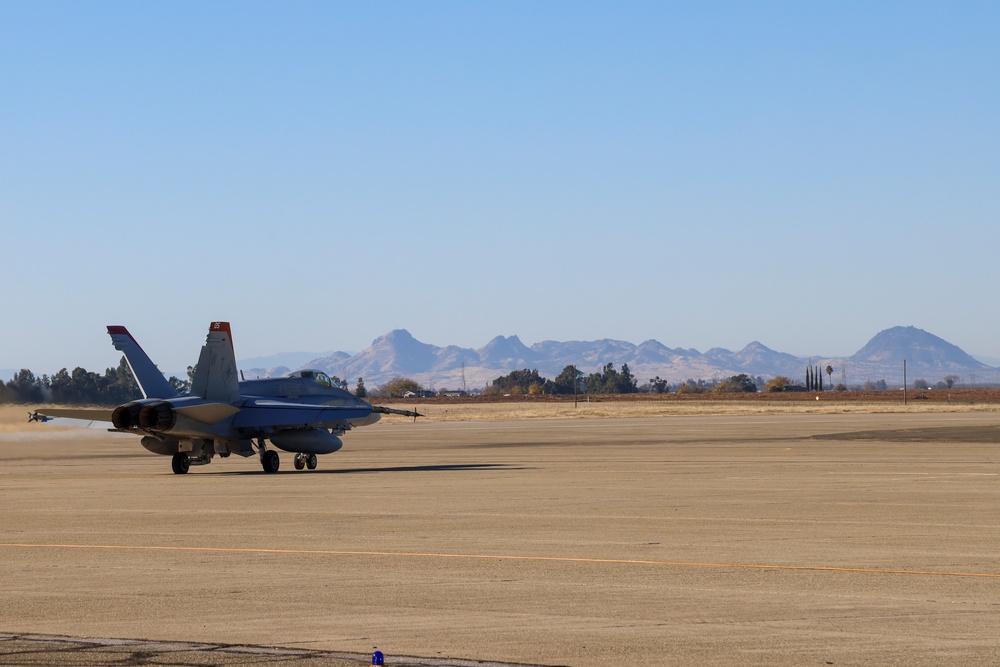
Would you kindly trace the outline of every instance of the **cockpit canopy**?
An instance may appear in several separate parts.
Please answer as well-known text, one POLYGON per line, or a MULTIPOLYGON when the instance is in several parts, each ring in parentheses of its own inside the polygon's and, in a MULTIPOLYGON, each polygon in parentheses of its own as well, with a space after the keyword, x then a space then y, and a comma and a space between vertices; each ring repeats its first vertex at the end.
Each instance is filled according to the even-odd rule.
POLYGON ((313 369, 304 369, 290 373, 287 377, 292 378, 298 378, 309 379, 322 386, 329 387, 333 387, 335 386, 329 376, 325 373, 319 370, 313 369))

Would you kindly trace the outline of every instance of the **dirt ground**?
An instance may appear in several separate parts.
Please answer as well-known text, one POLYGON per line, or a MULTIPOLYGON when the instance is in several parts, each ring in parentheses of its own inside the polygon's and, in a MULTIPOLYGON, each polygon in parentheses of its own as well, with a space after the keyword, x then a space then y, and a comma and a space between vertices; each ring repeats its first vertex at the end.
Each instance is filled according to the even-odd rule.
POLYGON ((448 665, 498 664, 591 666, 644 664, 881 665, 996 664, 1000 659, 1000 524, 1000 423, 989 404, 947 407, 899 406, 892 412, 826 411, 813 401, 788 409, 730 414, 593 414, 591 419, 567 419, 566 412, 519 417, 517 411, 453 414, 454 404, 421 406, 428 420, 393 419, 347 434, 343 451, 321 459, 318 471, 293 471, 287 454, 278 475, 264 475, 256 459, 219 461, 181 477, 171 474, 169 459, 147 453, 130 436, 27 424, 25 408, 0 408, 0 640, 0 664, 366 664, 375 644, 387 654, 387 664, 448 665))

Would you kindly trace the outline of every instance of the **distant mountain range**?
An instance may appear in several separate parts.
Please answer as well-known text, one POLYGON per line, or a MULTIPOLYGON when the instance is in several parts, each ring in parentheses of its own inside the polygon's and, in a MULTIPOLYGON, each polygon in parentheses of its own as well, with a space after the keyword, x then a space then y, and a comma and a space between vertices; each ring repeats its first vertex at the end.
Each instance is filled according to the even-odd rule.
POLYGON ((360 376, 370 389, 397 376, 409 377, 424 386, 437 389, 479 389, 500 376, 519 369, 537 369, 542 376, 552 379, 571 363, 585 373, 596 372, 609 362, 619 368, 625 362, 641 383, 657 376, 675 383, 690 379, 720 379, 743 373, 768 379, 779 375, 803 381, 807 366, 833 367, 833 383, 845 382, 849 387, 883 379, 891 386, 903 384, 903 360, 907 360, 907 381, 923 378, 932 384, 951 374, 960 378, 959 384, 1000 384, 1000 369, 980 362, 951 343, 916 327, 894 327, 878 333, 860 350, 848 358, 821 357, 800 357, 772 350, 755 340, 737 352, 715 347, 703 353, 695 349, 670 348, 653 339, 637 344, 607 339, 592 341, 544 341, 528 347, 516 336, 497 336, 479 349, 451 346, 441 347, 418 341, 406 330, 394 330, 376 339, 371 346, 356 354, 340 352, 314 358, 292 367, 286 365, 244 369, 247 378, 280 376, 298 368, 317 368, 347 380, 352 389, 360 376))

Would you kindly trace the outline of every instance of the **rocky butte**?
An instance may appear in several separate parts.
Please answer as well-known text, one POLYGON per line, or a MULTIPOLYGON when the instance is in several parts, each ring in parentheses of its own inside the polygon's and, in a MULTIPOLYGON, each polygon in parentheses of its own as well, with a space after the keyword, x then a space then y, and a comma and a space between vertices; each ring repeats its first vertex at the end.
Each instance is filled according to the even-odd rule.
MULTIPOLYGON (((370 389, 397 376, 406 376, 429 388, 442 389, 479 389, 497 377, 519 369, 537 369, 540 374, 552 380, 568 365, 575 365, 586 374, 600 370, 606 364, 627 364, 641 384, 656 376, 676 383, 689 379, 720 379, 743 373, 768 379, 780 374, 801 382, 808 366, 833 367, 831 379, 824 372, 824 380, 853 386, 883 379, 891 386, 903 384, 903 359, 907 361, 907 381, 922 378, 933 384, 949 376, 957 376, 961 385, 1000 383, 1000 368, 985 365, 946 340, 912 326, 898 326, 880 332, 852 356, 844 358, 818 356, 802 357, 776 351, 755 340, 737 352, 715 347, 703 353, 695 349, 670 348, 653 339, 638 344, 610 339, 591 341, 543 341, 527 347, 517 336, 497 336, 478 349, 453 346, 440 347, 416 340, 408 331, 399 328, 376 339, 368 348, 354 355, 341 352, 307 361, 296 368, 317 368, 347 380, 351 389, 360 376, 370 389)), ((247 377, 280 375, 296 369, 281 366, 273 368, 252 368, 245 371, 247 377)))

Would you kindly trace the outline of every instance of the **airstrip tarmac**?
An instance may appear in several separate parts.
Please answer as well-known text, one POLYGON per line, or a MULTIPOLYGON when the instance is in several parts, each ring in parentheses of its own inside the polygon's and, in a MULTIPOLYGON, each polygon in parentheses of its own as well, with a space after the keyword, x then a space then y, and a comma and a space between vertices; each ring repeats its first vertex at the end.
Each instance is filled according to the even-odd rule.
POLYGON ((0 664, 228 664, 363 665, 376 644, 392 664, 467 665, 480 661, 550 665, 884 665, 997 664, 1000 650, 1000 415, 963 413, 709 415, 473 422, 389 421, 347 434, 343 451, 321 459, 318 471, 296 472, 285 454, 278 475, 264 475, 256 458, 223 460, 175 477, 166 458, 149 454, 130 436, 0 422, 0 634, 0 664))

